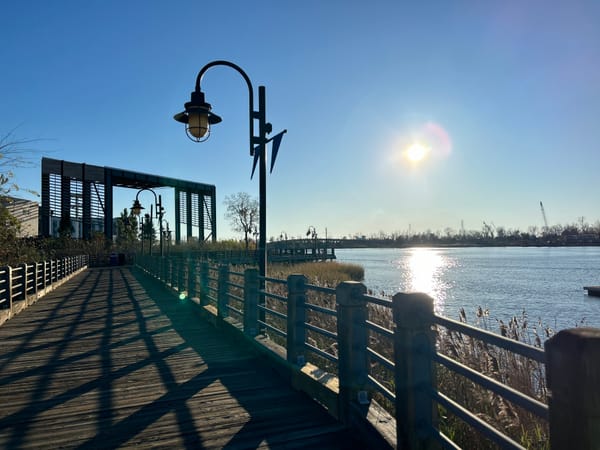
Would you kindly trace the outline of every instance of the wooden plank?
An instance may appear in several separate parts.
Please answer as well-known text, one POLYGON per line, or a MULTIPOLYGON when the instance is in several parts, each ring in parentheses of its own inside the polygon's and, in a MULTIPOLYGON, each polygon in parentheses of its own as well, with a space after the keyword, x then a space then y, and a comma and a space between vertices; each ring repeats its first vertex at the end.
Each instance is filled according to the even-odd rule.
POLYGON ((123 448, 127 447, 198 448, 313 448, 330 449, 364 447, 350 432, 330 417, 319 405, 290 387, 269 368, 260 366, 259 359, 251 348, 219 332, 209 324, 196 318, 196 305, 178 300, 174 295, 154 281, 124 267, 88 269, 0 327, 0 448, 123 448))

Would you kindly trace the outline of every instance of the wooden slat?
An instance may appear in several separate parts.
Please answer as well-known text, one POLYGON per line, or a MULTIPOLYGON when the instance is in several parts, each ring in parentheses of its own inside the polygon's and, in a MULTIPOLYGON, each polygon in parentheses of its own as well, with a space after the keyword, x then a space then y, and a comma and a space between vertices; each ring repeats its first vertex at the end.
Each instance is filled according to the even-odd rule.
POLYGON ((156 282, 127 268, 88 269, 0 327, 0 448, 122 448, 126 447, 195 448, 364 448, 346 429, 332 419, 319 405, 292 389, 252 353, 251 349, 223 335, 196 316, 194 305, 180 301, 156 282))

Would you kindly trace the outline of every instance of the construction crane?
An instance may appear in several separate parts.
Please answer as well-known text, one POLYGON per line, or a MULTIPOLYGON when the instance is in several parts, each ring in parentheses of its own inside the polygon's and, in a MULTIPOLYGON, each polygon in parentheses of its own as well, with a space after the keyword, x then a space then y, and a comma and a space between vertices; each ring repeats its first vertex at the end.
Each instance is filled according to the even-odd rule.
POLYGON ((543 232, 546 233, 548 232, 548 224, 546 215, 544 207, 542 201, 540 201, 540 206, 543 219, 544 223, 544 227, 543 232))

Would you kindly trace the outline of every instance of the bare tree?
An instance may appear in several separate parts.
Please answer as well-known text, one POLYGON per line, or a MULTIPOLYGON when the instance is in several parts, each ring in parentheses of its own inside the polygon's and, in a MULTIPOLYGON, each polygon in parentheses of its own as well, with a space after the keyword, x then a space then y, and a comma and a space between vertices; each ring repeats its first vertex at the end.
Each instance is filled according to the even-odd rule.
MULTIPOLYGON (((19 186, 13 181, 14 175, 13 171, 15 168, 34 167, 33 155, 37 152, 28 145, 34 142, 37 142, 41 139, 20 139, 15 136, 15 128, 4 135, 0 136, 0 195, 4 196, 8 195, 11 191, 15 191, 19 190, 19 186)), ((36 193, 28 190, 27 192, 36 193)))
POLYGON ((257 199, 252 197, 248 193, 240 192, 225 197, 224 202, 226 209, 225 216, 229 221, 231 226, 234 231, 243 233, 246 249, 248 249, 250 235, 256 230, 259 217, 259 205, 257 199))

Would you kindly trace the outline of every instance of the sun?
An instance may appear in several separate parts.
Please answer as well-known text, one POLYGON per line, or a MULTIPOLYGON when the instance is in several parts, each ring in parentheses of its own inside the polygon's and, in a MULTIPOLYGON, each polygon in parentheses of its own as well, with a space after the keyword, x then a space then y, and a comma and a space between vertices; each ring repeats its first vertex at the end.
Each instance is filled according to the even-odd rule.
POLYGON ((405 154, 406 158, 410 161, 415 163, 421 161, 426 157, 430 150, 419 142, 414 142, 406 149, 405 154))

